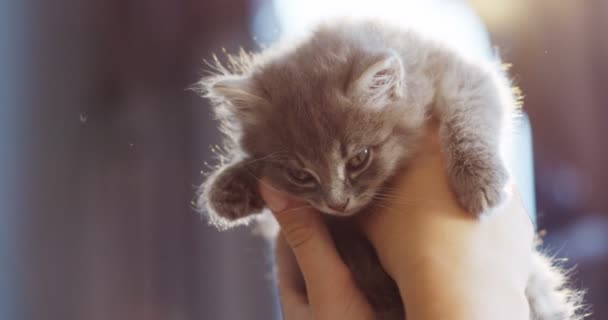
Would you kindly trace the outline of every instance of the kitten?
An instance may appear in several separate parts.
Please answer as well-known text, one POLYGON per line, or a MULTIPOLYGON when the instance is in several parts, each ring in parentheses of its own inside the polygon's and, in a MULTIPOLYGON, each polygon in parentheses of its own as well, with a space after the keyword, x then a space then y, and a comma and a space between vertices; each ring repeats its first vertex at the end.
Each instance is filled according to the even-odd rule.
MULTIPOLYGON (((517 105, 506 78, 492 68, 464 59, 452 51, 424 38, 412 30, 402 30, 370 21, 342 21, 319 26, 310 36, 297 43, 278 45, 256 56, 244 54, 232 58, 233 68, 229 70, 218 65, 220 73, 201 81, 205 96, 211 100, 222 131, 227 136, 226 163, 213 172, 202 187, 198 205, 206 209, 212 222, 220 228, 228 228, 251 220, 252 214, 261 212, 264 206, 257 188, 259 177, 266 176, 274 187, 306 200, 314 207, 325 213, 341 256, 354 272, 355 278, 375 308, 378 319, 403 319, 405 315, 395 283, 382 269, 371 246, 349 219, 340 219, 366 210, 395 173, 404 169, 415 152, 425 121, 432 116, 439 120, 442 149, 447 159, 447 170, 452 188, 463 208, 472 215, 479 216, 487 213, 503 202, 508 175, 499 153, 503 128, 517 105)), ((556 276, 560 273, 539 254, 535 271, 527 291, 533 319, 575 319, 576 310, 573 299, 562 289, 564 282, 556 276)))

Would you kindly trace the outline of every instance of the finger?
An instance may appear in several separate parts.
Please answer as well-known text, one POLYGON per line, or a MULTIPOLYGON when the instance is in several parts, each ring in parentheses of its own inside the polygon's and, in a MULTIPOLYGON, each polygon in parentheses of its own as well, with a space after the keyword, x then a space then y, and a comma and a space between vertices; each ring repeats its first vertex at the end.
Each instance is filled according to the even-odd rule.
POLYGON ((288 196, 264 184, 261 187, 261 194, 268 207, 272 210, 281 228, 281 233, 287 243, 293 251, 300 267, 304 273, 312 277, 321 276, 327 273, 328 267, 335 271, 342 273, 348 271, 339 256, 333 244, 330 234, 319 213, 311 207, 302 202, 288 196), (320 257, 324 259, 316 259, 320 257))
POLYGON ((294 254, 282 235, 278 235, 276 243, 276 255, 279 280, 282 280, 279 284, 279 289, 285 289, 284 291, 291 293, 304 303, 307 304, 306 289, 302 273, 296 261, 294 254))
POLYGON ((276 242, 276 250, 277 270, 279 293, 284 320, 309 320, 313 319, 307 297, 303 278, 300 270, 296 262, 296 258, 288 245, 282 235, 278 235, 276 242))
POLYGON ((371 308, 357 287, 348 268, 341 259, 335 247, 330 234, 319 212, 302 202, 292 198, 274 189, 263 181, 260 187, 261 194, 266 203, 272 210, 281 228, 281 232, 294 254, 303 275, 311 308, 316 319, 338 319, 342 318, 355 319, 366 319, 371 318, 371 308))

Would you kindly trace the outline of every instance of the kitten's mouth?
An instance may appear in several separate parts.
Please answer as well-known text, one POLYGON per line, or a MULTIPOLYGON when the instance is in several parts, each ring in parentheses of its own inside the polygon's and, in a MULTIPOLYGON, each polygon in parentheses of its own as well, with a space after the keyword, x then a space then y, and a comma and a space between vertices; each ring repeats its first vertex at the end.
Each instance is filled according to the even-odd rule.
POLYGON ((363 210, 370 204, 370 197, 366 195, 362 195, 355 199, 342 210, 336 210, 330 207, 324 203, 315 203, 309 200, 309 204, 313 207, 322 212, 329 215, 339 217, 349 217, 354 215, 363 210))
POLYGON ((326 212, 324 213, 329 214, 333 216, 346 217, 348 217, 353 215, 357 212, 355 211, 346 211, 342 212, 333 210, 330 212, 326 212))
POLYGON ((357 213, 360 209, 360 208, 353 206, 342 211, 340 211, 332 209, 325 205, 319 206, 313 204, 313 207, 326 214, 333 215, 331 216, 347 217, 351 216, 357 213))

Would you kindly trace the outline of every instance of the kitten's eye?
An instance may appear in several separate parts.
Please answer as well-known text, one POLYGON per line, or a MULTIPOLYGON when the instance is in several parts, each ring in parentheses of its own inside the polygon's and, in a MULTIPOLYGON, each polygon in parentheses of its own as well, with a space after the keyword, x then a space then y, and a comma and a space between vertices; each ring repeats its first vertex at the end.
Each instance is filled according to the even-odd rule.
POLYGON ((287 173, 292 180, 297 183, 300 184, 304 185, 313 183, 315 180, 311 173, 307 172, 306 170, 287 168, 287 173))
POLYGON ((353 171, 362 169, 368 162, 370 158, 370 149, 366 148, 357 153, 357 154, 348 161, 347 165, 347 169, 353 171))

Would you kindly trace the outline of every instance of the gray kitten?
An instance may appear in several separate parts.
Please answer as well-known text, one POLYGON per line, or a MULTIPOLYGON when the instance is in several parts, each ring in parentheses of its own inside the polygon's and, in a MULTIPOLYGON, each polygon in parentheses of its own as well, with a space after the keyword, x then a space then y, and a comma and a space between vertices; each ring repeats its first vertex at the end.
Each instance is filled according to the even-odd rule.
MULTIPOLYGON (((205 96, 211 100, 222 130, 226 137, 226 162, 211 174, 201 189, 198 205, 206 209, 212 222, 220 228, 228 228, 251 220, 252 214, 261 212, 264 206, 257 189, 259 177, 266 176, 274 187, 306 200, 314 207, 325 213, 338 249, 377 312, 377 319, 403 319, 405 315, 396 285, 381 267, 371 246, 348 217, 367 209, 378 201, 392 176, 407 166, 408 160, 415 154, 418 141, 427 118, 434 117, 439 120, 441 141, 451 185, 462 207, 475 216, 487 213, 503 202, 508 175, 499 153, 503 131, 516 105, 509 83, 495 68, 465 59, 454 52, 428 40, 411 30, 403 30, 369 21, 341 21, 319 26, 310 36, 297 43, 283 43, 255 56, 245 54, 232 58, 232 68, 228 70, 218 64, 219 74, 203 79, 202 84, 205 96)), ((577 298, 566 287, 560 270, 541 254, 537 254, 527 291, 532 319, 563 320, 577 318, 577 298)))

